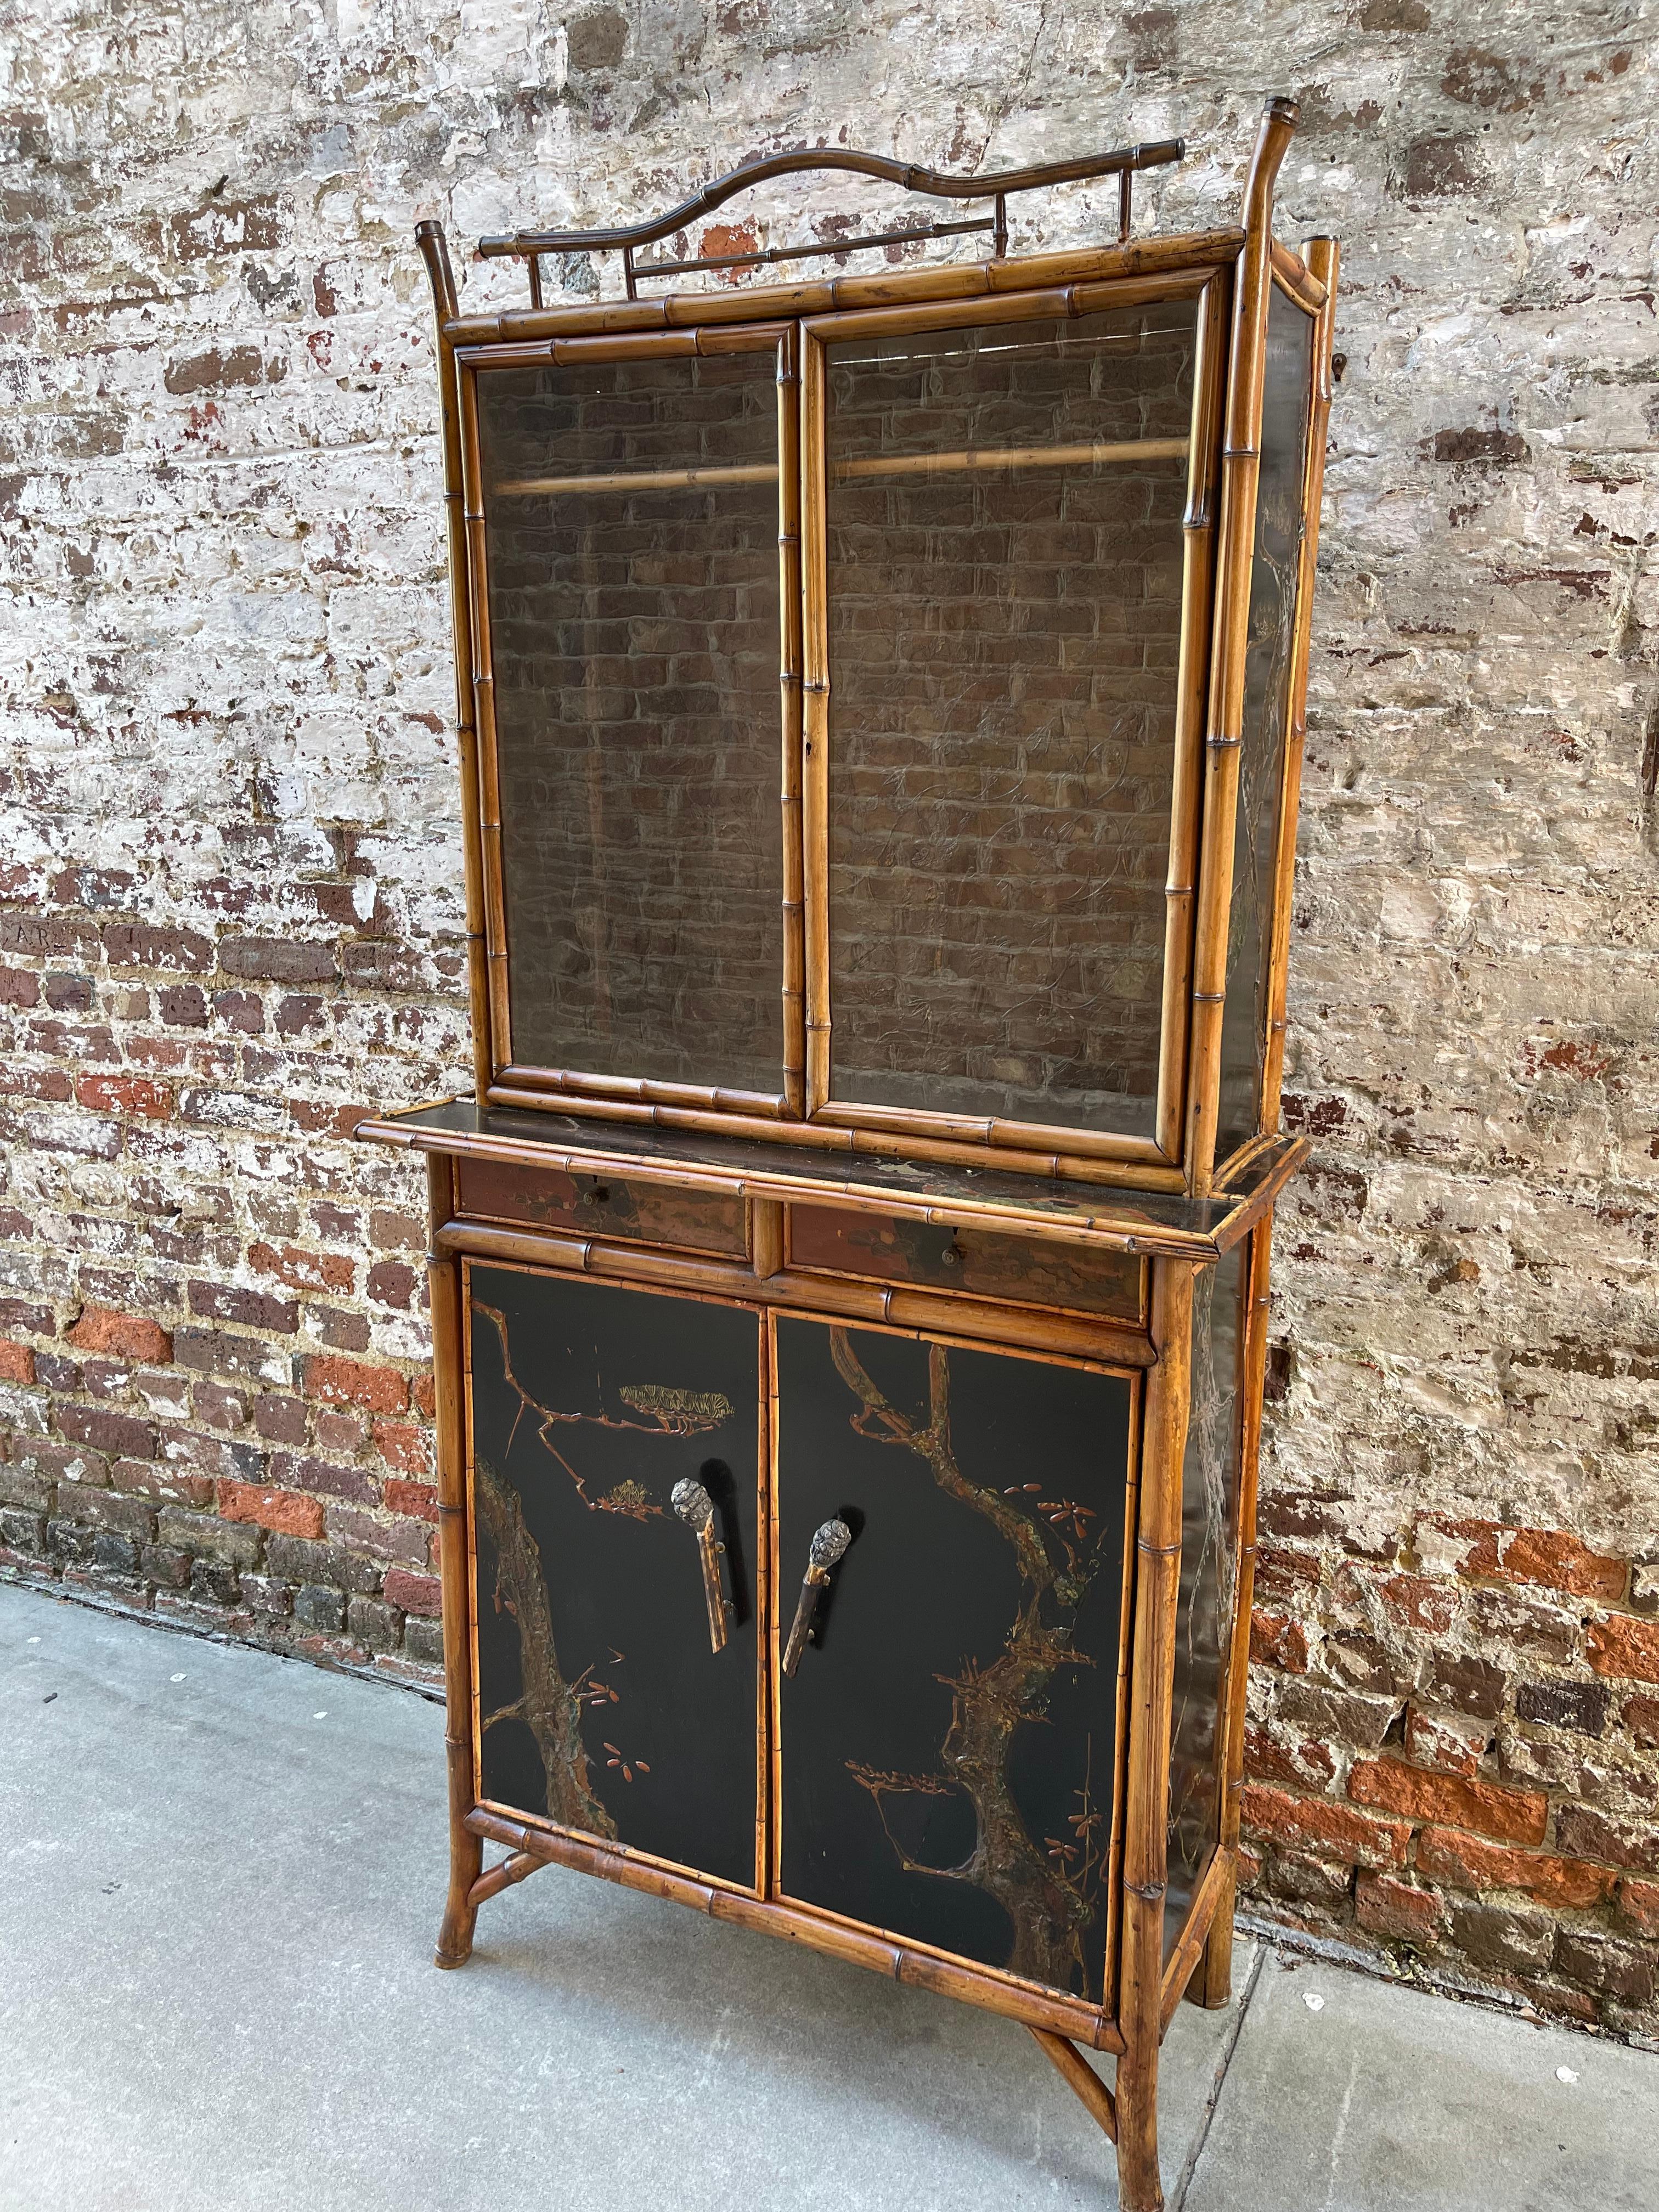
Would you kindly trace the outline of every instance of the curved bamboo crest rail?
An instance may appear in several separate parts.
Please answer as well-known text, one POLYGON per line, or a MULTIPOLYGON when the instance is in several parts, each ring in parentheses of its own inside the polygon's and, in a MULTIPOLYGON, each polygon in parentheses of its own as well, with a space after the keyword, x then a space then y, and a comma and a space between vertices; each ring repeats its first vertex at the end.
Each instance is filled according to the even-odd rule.
POLYGON ((782 262, 908 241, 990 231, 999 259, 1007 247, 1006 199, 1011 194, 1112 174, 1120 176, 1119 241, 1128 237, 1132 214, 1132 177, 1136 171, 1176 163, 1184 156, 1184 140, 1176 138, 1113 149, 1102 154, 979 175, 958 176, 850 149, 811 148, 756 157, 708 184, 661 216, 617 228, 520 232, 479 240, 481 258, 523 258, 528 262, 532 306, 542 305, 539 259, 544 253, 613 250, 622 252, 628 298, 635 298, 638 278, 782 262), (920 225, 839 240, 645 264, 635 264, 635 250, 667 238, 743 192, 778 176, 806 172, 832 172, 870 176, 917 195, 955 200, 993 199, 994 216, 960 222, 920 225))

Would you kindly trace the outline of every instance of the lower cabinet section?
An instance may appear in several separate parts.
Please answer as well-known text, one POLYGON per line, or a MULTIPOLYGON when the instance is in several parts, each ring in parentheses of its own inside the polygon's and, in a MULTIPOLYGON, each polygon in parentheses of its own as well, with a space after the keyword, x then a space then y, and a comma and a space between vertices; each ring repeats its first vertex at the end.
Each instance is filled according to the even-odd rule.
POLYGON ((780 1690, 777 1887, 783 1896, 1097 2002, 1103 1998, 1116 1758, 1118 1676, 1132 1386, 1126 1379, 1044 1362, 785 1316, 776 1320, 778 1616, 786 1636, 817 1529, 838 1520, 852 1536, 819 1599, 814 1639, 780 1690))
POLYGON ((475 1263, 468 1270, 470 1444, 477 1554, 475 1594, 481 1796, 747 1888, 757 1887, 761 1689, 756 1601, 761 1480, 761 1316, 752 1310, 475 1263), (700 1482, 713 1506, 717 1566, 730 1607, 723 1649, 714 1651, 700 1539, 672 1504, 677 1482, 700 1482))
POLYGON ((708 1300, 474 1261, 467 1265, 467 1419, 473 1526, 479 1790, 485 1801, 1097 2003, 1106 1999, 1127 1506, 1136 1386, 1128 1376, 708 1300))

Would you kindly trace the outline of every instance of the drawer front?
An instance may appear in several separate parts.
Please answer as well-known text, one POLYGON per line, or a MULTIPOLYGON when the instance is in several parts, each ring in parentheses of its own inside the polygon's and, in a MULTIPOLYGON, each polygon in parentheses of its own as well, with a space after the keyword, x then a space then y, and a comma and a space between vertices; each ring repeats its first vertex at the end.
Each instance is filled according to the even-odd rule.
POLYGON ((779 1677, 779 1882, 787 1898, 1095 2002, 1103 1996, 1117 1733, 1118 1668, 1133 1385, 1126 1379, 1024 1358, 780 1316, 776 1327, 778 1636, 787 1638, 815 1530, 838 1519, 852 1536, 817 1603, 817 1626, 793 1675, 779 1677))
POLYGON ((488 1800, 751 1890, 757 1887, 757 1728, 763 1706, 756 1598, 760 1490, 761 1322, 754 1310, 472 1262, 467 1269, 468 1440, 474 1528, 481 1795, 488 1800), (671 1500, 677 1481, 697 1480, 712 1501, 721 1589, 733 1602, 724 1647, 715 1652, 702 1543, 671 1500))
POLYGON ((743 1200, 598 1175, 531 1170, 509 1163, 464 1159, 456 1164, 459 1212, 482 1220, 539 1226, 566 1232, 665 1245, 738 1257, 747 1255, 747 1218, 743 1200))
POLYGON ((791 1265, 800 1268, 919 1285, 933 1289, 1141 1322, 1143 1316, 1143 1262, 1130 1255, 1086 1250, 1048 1240, 1035 1240, 969 1228, 954 1230, 837 1207, 797 1205, 790 1208, 789 1249, 791 1265))

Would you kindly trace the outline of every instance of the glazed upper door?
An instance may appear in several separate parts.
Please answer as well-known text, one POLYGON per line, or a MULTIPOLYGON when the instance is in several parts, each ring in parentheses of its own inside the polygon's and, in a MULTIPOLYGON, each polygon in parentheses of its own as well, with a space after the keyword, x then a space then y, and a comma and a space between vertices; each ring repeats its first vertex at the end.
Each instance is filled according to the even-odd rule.
POLYGON ((780 1670, 776 1881, 784 1897, 1095 2002, 1104 1995, 1117 1748, 1126 1506, 1135 1389, 1127 1377, 785 1316, 776 1320, 776 1635, 782 1658, 809 1559, 837 1552, 816 1595, 816 1626, 793 1674, 780 1670))
POLYGON ((753 1310, 473 1263, 467 1267, 469 1453, 477 1552, 475 1592, 479 1787, 482 1798, 750 1890, 757 1887, 757 1744, 761 1712, 756 1592, 760 1476, 761 1323, 753 1310))
MULTIPOLYGON (((774 325, 730 332, 538 347, 533 366, 480 350, 467 380, 472 547, 472 607, 495 1060, 515 1084, 603 1093, 651 1082, 776 1114, 799 1055, 799 979, 786 1019, 786 939, 799 933, 799 821, 787 864, 781 788, 780 677, 798 634, 793 327, 774 325)), ((799 690, 784 687, 781 775, 794 774, 799 690)))

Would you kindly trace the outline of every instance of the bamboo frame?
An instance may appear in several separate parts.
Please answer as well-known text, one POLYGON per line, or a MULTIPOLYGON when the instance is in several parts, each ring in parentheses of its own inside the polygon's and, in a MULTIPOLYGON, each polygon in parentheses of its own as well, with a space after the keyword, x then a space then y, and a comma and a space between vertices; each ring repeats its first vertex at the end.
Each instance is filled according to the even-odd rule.
POLYGON ((1245 241, 1236 283, 1222 460, 1222 489, 1203 822, 1193 981, 1187 1152, 1188 1186, 1199 1195, 1212 1188, 1230 906, 1231 896, 1246 654, 1262 410, 1273 185, 1296 125, 1296 102, 1276 98, 1266 108, 1245 186, 1245 241))
POLYGON ((479 799, 479 756, 475 697, 471 680, 471 639, 467 536, 462 477, 459 382, 453 344, 446 334, 456 314, 455 287, 442 230, 434 222, 417 223, 416 238, 428 275, 434 301, 444 471, 446 531, 455 665, 456 732, 462 793, 462 835, 469 999, 476 1096, 483 1097, 493 1072, 479 799))
POLYGON ((470 1596, 472 1582, 468 1551, 471 1519, 466 1486, 469 1424, 464 1414, 459 1385, 465 1370, 462 1269, 457 1258, 439 1247, 439 1233, 453 1206, 453 1174, 447 1159, 428 1158, 428 1286, 436 1365, 434 1425, 439 1497, 439 1530, 451 1872, 448 1894, 434 1957, 440 1967, 458 1967, 471 1955, 477 1907, 471 1893, 480 1875, 481 1846, 465 1824, 475 1802, 474 1723, 475 1660, 470 1596))
POLYGON ((805 1107, 808 1118, 816 1118, 830 1097, 830 1046, 829 912, 829 676, 827 640, 827 577, 824 349, 808 326, 803 325, 800 351, 799 461, 801 491, 802 660, 804 696, 802 799, 802 842, 804 859, 806 1078, 805 1107))
POLYGON ((1267 1034, 1264 1044, 1260 1127, 1263 1132, 1277 1130, 1280 1111, 1290 936, 1302 770, 1304 752, 1313 604, 1330 409, 1333 398, 1332 356, 1340 252, 1334 238, 1317 237, 1307 241, 1307 264, 1325 290, 1313 339, 1313 381, 1306 445, 1302 547, 1297 623, 1289 683, 1288 721, 1276 852, 1276 872, 1269 969, 1267 1034))
POLYGON ((806 1109, 805 905, 803 838, 803 696, 802 540, 799 428, 800 415, 800 348, 798 330, 791 324, 779 340, 777 377, 778 400, 781 752, 781 793, 783 879, 781 889, 783 930, 783 1091, 786 1114, 793 1121, 801 1120, 806 1109))
MULTIPOLYGON (((1078 1206, 1063 1215, 1027 1211, 1006 1200, 916 1198, 897 1189, 788 1171, 721 1170, 695 1160, 663 1161, 616 1147, 574 1150, 550 1141, 422 1129, 387 1119, 361 1121, 354 1133, 398 1146, 581 1173, 604 1173, 702 1192, 827 1203, 935 1225, 1006 1228, 1036 1240, 1049 1239, 1146 1255, 1162 1254, 1205 1263, 1220 1257, 1266 1213, 1310 1148, 1305 1138, 1278 1139, 1276 1164, 1248 1195, 1239 1199, 1209 1233, 1165 1226, 1134 1215, 1132 1202, 1099 1210, 1085 1204, 1098 1178, 1079 1177, 1078 1206)), ((851 1161, 860 1152, 884 1153, 886 1148, 843 1142, 837 1149, 851 1161)), ((905 1147, 905 1158, 922 1157, 905 1147)))
POLYGON ((1241 1347, 1239 1465, 1237 1480, 1235 1607, 1221 1718, 1218 1852, 1229 1860, 1224 1892, 1205 1949, 1202 2002, 1212 2008, 1226 2003, 1231 1993, 1234 1893, 1240 1828, 1251 1620, 1255 1579, 1259 1461, 1268 1325, 1270 1318, 1272 1218, 1253 1231, 1246 1285, 1246 1322, 1241 1347))
POLYGON ((1161 2020, 1171 1708, 1182 1528, 1182 1470, 1188 1413, 1194 1280, 1190 1266, 1161 1260, 1153 1271, 1152 1335, 1158 1361, 1149 1375, 1143 1443, 1133 1629, 1129 1759, 1122 1875, 1123 1922, 1116 2014, 1126 2041, 1116 2083, 1120 2187, 1124 2205, 1141 2212, 1163 2203, 1158 2166, 1156 2098, 1161 2020))

